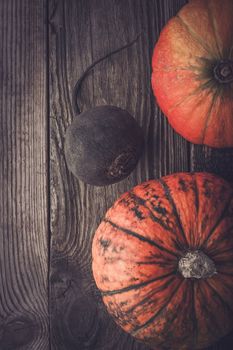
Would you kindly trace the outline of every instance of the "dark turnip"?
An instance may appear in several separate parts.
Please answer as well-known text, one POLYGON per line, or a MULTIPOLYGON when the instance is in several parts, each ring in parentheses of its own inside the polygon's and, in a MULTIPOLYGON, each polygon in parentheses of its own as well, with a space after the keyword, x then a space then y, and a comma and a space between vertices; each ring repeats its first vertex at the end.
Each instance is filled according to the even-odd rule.
POLYGON ((115 106, 106 105, 96 107, 81 113, 77 101, 77 94, 83 80, 89 71, 99 62, 113 54, 133 44, 137 40, 138 36, 134 41, 116 50, 93 63, 84 73, 78 81, 74 89, 73 104, 77 115, 67 130, 65 138, 65 155, 68 168, 77 178, 86 183, 93 185, 100 186, 112 184, 120 181, 128 176, 135 167, 142 153, 144 143, 142 130, 135 120, 127 111, 115 106))
POLYGON ((132 116, 126 111, 114 106, 110 106, 106 105, 97 107, 82 113, 76 118, 67 130, 66 136, 65 149, 66 160, 70 171, 81 180, 90 184, 100 186, 115 183, 123 179, 129 175, 135 167, 142 152, 143 146, 143 140, 142 131, 132 116))

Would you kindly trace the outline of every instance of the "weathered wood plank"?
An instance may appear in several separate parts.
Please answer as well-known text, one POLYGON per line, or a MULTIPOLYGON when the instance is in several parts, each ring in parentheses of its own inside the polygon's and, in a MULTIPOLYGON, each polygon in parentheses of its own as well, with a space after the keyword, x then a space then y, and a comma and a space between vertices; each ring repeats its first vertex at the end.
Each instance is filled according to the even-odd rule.
POLYGON ((217 149, 205 146, 195 145, 191 145, 191 171, 205 171, 210 172, 222 177, 227 180, 233 183, 233 148, 217 149))
POLYGON ((1 54, 0 83, 0 178, 0 348, 6 350, 27 349, 49 349, 48 314, 48 238, 47 197, 47 133, 46 58, 46 0, 1 0, 0 5, 0 50, 1 54))
POLYGON ((119 329, 106 312, 92 278, 91 267, 91 245, 93 234, 106 210, 120 194, 142 181, 176 171, 189 170, 189 148, 188 143, 174 133, 156 107, 150 88, 151 58, 153 47, 161 29, 170 16, 174 14, 185 1, 160 1, 128 0, 122 1, 110 0, 79 0, 61 1, 50 0, 50 94, 51 182, 51 273, 51 325, 53 349, 96 349, 115 350, 148 349, 148 347, 138 343, 119 329), (78 181, 68 172, 64 157, 64 137, 66 128, 74 117, 71 102, 72 90, 77 80, 88 65, 100 57, 132 40, 140 31, 144 31, 138 42, 126 50, 120 52, 95 67, 83 84, 79 99, 82 111, 101 104, 111 104, 127 109, 137 120, 143 128, 146 140, 146 150, 137 168, 129 178, 118 184, 102 188, 91 187, 78 181))

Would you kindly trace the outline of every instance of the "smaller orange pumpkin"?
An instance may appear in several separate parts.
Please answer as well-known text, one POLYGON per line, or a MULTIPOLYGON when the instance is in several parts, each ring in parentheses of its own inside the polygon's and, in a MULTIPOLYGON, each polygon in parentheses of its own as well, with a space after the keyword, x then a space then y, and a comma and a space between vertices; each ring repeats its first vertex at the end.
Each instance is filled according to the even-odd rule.
POLYGON ((152 62, 152 86, 154 94, 161 109, 167 117, 169 122, 178 133, 191 142, 216 147, 233 147, 233 26, 233 0, 192 0, 180 10, 178 14, 170 20, 163 30, 155 47, 152 62))
POLYGON ((137 186, 120 197, 106 215, 95 234, 92 249, 94 278, 109 312, 124 330, 154 348, 158 346, 168 349, 198 349, 208 346, 233 329, 233 189, 227 182, 213 175, 205 173, 178 173, 156 180, 149 181, 137 186))

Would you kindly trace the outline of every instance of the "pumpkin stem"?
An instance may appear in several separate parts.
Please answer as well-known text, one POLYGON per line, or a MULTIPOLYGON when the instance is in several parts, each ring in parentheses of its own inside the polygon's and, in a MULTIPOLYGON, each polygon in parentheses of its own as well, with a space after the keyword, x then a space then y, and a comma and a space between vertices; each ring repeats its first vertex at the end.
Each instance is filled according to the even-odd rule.
POLYGON ((217 81, 224 84, 233 82, 233 61, 229 60, 220 60, 214 67, 214 76, 217 81))
POLYGON ((213 261, 205 254, 201 251, 196 250, 192 252, 188 252, 180 259, 178 268, 179 268, 180 273, 182 274, 184 278, 197 278, 197 279, 213 277, 212 276, 217 273, 215 265, 213 261))
POLYGON ((81 85, 83 81, 88 74, 97 64, 115 54, 131 46, 135 43, 136 43, 142 33, 139 33, 136 37, 135 39, 121 47, 116 49, 100 58, 95 61, 89 66, 87 68, 81 76, 76 83, 74 87, 72 99, 73 99, 73 107, 75 111, 76 116, 77 115, 81 113, 79 106, 77 102, 77 96, 81 87, 81 85))

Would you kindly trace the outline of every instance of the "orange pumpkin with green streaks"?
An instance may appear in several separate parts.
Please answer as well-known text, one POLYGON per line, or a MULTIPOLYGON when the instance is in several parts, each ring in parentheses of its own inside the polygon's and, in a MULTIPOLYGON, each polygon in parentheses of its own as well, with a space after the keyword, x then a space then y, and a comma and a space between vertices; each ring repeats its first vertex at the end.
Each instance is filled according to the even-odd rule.
POLYGON ((214 147, 233 147, 233 0, 192 0, 180 10, 178 14, 168 22, 162 31, 154 50, 152 62, 152 87, 159 106, 167 117, 169 122, 178 133, 188 140, 194 143, 208 145, 214 147))
POLYGON ((109 312, 123 329, 155 349, 159 347, 166 349, 197 349, 208 346, 233 329, 233 189, 229 184, 219 177, 206 173, 178 173, 156 180, 152 180, 139 185, 121 196, 107 212, 105 217, 95 233, 92 249, 94 278, 109 312))

